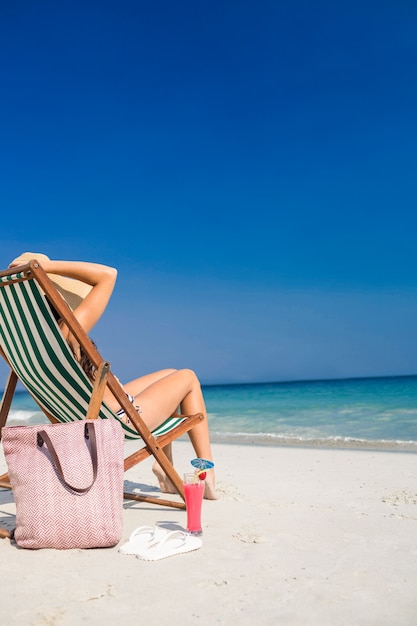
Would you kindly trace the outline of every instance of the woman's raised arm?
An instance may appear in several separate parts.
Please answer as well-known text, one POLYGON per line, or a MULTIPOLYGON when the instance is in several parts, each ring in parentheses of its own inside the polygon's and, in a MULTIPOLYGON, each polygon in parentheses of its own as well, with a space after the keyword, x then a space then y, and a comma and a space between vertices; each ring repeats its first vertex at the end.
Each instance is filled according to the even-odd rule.
MULTIPOLYGON (((81 325, 88 334, 100 318, 106 307, 113 291, 117 276, 117 269, 101 264, 79 261, 53 260, 40 253, 33 253, 32 258, 39 260, 44 270, 49 274, 54 274, 78 280, 92 286, 92 289, 84 299, 74 311, 74 314, 81 325)), ((9 267, 17 266, 22 264, 22 256, 13 260, 9 267)), ((27 253, 24 254, 24 262, 28 262, 27 257, 27 253)))

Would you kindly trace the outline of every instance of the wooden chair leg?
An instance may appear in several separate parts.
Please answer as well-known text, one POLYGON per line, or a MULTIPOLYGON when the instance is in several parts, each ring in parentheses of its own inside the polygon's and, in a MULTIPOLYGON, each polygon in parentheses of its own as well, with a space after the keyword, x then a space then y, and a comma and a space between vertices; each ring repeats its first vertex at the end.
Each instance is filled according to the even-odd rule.
POLYGON ((18 378, 14 371, 11 369, 8 379, 3 395, 0 408, 0 440, 1 438, 1 429, 5 426, 12 402, 18 379, 18 378))
POLYGON ((93 389, 88 408, 86 419, 97 419, 99 414, 100 408, 102 403, 103 397, 107 382, 107 377, 110 369, 110 365, 108 362, 102 361, 98 367, 94 383, 93 389))

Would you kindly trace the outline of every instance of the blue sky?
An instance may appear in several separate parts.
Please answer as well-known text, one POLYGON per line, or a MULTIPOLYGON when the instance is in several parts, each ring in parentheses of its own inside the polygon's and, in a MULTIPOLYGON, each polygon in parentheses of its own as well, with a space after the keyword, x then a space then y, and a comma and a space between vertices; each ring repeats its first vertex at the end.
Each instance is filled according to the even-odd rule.
MULTIPOLYGON (((290 380, 417 373, 416 225, 417 83, 415 79, 417 6, 413 1, 336 3, 330 0, 252 1, 41 1, 2 4, 0 8, 1 98, 0 200, 4 222, 0 234, 0 263, 4 268, 20 251, 41 251, 52 257, 98 261, 118 267, 118 283, 108 310, 91 335, 122 381, 162 367, 193 367, 204 383, 290 380)), ((0 381, 5 378, 6 368, 0 367, 0 381)))

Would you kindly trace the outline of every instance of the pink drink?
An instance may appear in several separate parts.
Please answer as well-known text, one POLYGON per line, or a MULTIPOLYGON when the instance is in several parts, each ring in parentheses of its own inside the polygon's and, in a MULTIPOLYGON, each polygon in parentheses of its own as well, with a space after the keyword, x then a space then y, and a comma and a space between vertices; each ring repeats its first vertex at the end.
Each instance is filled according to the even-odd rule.
POLYGON ((195 479, 194 475, 190 474, 191 478, 188 480, 187 475, 184 476, 184 492, 187 514, 187 532, 196 535, 202 535, 201 518, 201 513, 204 490, 204 480, 195 479))

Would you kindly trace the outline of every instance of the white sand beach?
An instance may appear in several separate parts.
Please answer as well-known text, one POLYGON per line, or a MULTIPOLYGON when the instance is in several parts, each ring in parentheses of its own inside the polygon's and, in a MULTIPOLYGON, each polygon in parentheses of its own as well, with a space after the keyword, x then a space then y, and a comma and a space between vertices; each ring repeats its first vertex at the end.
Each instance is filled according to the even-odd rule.
MULTIPOLYGON (((31 551, 17 548, 9 539, 0 540, 2 583, 2 622, 10 626, 64 626, 84 624, 122 624, 126 626, 167 623, 187 625, 204 624, 353 626, 413 626, 417 621, 417 517, 416 454, 397 452, 214 444, 220 500, 203 502, 203 544, 202 549, 149 563, 118 552, 118 548, 61 551, 51 550, 31 551)), ((120 546, 137 526, 160 524, 168 528, 185 528, 186 511, 126 501, 124 508, 124 530, 120 546)), ((126 480, 145 491, 158 492, 151 470, 151 459, 126 473, 126 480)), ((0 491, 0 524, 13 526, 14 506, 10 491, 0 491)), ((192 452, 188 442, 176 442, 175 447, 176 468, 181 472, 188 470, 192 452)))

